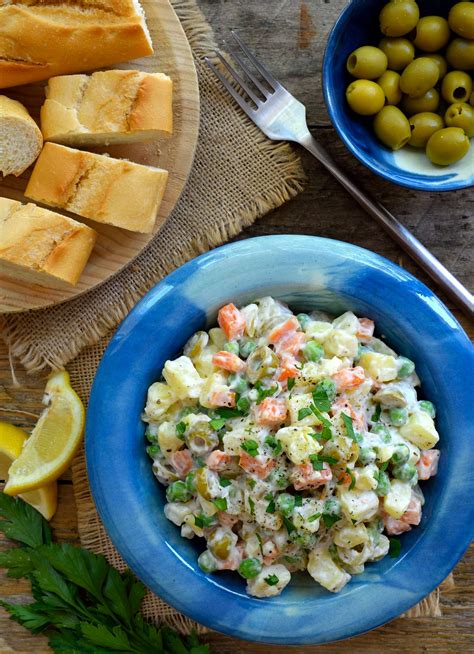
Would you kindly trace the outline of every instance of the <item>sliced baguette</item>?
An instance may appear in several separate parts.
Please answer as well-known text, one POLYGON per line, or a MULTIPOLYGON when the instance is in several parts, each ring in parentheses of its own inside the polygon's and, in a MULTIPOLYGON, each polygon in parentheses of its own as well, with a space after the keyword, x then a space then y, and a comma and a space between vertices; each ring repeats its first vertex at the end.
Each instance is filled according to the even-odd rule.
POLYGON ((0 96, 0 172, 5 176, 11 174, 18 176, 32 164, 38 157, 43 144, 42 134, 35 122, 21 103, 4 96, 0 96))
POLYGON ((34 284, 56 287, 76 285, 92 251, 97 235, 93 229, 70 218, 42 208, 30 203, 26 204, 5 198, 0 198, 0 273, 34 284))
POLYGON ((168 173, 164 170, 102 155, 77 150, 52 143, 46 143, 36 164, 25 192, 27 197, 51 206, 62 208, 95 221, 108 224, 138 232, 152 233, 157 213, 165 190, 168 173))
POLYGON ((160 73, 151 74, 133 70, 113 70, 102 72, 96 72, 89 76, 83 75, 60 76, 50 79, 46 91, 46 100, 41 110, 41 129, 45 140, 67 145, 98 145, 150 140, 171 134, 173 125, 172 98, 172 80, 167 76, 160 73))
POLYGON ((86 71, 153 54, 151 38, 147 28, 143 11, 138 0, 53 0, 49 1, 35 0, 8 0, 0 3, 0 89, 50 78, 57 75, 86 71))

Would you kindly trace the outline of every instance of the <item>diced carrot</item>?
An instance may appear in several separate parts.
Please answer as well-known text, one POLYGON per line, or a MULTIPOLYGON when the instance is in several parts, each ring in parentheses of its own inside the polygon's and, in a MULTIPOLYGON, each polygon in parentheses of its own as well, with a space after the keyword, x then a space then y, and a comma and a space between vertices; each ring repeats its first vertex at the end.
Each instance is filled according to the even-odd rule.
POLYGON ((219 521, 220 524, 226 527, 232 527, 238 522, 240 518, 238 516, 229 514, 221 511, 217 513, 217 517, 219 521))
POLYGON ((341 392, 345 390, 355 388, 364 382, 365 378, 365 372, 363 368, 359 366, 352 368, 345 368, 332 375, 332 379, 336 384, 337 391, 341 392))
POLYGON ((328 464, 325 462, 322 470, 315 470, 312 465, 309 463, 296 466, 290 474, 290 480, 296 490, 300 490, 317 487, 325 484, 332 479, 332 472, 328 464))
POLYGON ((236 398, 236 394, 230 390, 226 390, 214 391, 210 396, 210 402, 213 406, 218 407, 228 407, 230 408, 235 407, 236 398))
POLYGON ((240 456, 239 465, 246 471, 257 476, 260 479, 264 480, 277 465, 275 460, 263 455, 256 457, 254 457, 243 451, 240 456))
POLYGON ((351 476, 348 472, 344 471, 339 475, 338 480, 338 484, 345 485, 343 486, 348 486, 351 484, 352 480, 351 476))
POLYGON ((287 334, 295 331, 300 328, 299 322, 294 315, 279 325, 271 331, 268 337, 269 343, 274 344, 278 342, 283 336, 287 334))
POLYGON ((303 346, 306 340, 305 333, 301 332, 292 331, 287 333, 280 338, 275 344, 275 351, 279 356, 283 353, 287 353, 296 356, 299 352, 303 346))
POLYGON ((219 367, 231 372, 241 372, 245 370, 246 366, 245 362, 236 355, 230 352, 224 351, 219 351, 212 356, 212 361, 215 366, 219 367))
POLYGON ((206 464, 210 470, 219 471, 223 470, 231 461, 232 459, 231 455, 227 454, 220 450, 215 450, 210 453, 206 460, 206 464))
POLYGON ((355 335, 363 342, 367 342, 373 336, 374 330, 374 322, 367 318, 360 318, 359 321, 359 327, 355 335))
POLYGON ((240 339, 244 333, 246 325, 245 317, 237 308, 234 304, 231 303, 224 306, 218 311, 218 323, 225 333, 228 340, 240 339))
POLYGON ((280 362, 280 373, 278 379, 280 381, 284 381, 290 378, 294 378, 299 377, 300 371, 297 367, 298 362, 296 358, 292 355, 288 353, 284 353, 281 357, 280 362))
POLYGON ((268 397, 263 400, 255 409, 255 416, 257 424, 272 427, 276 427, 282 424, 286 420, 287 414, 287 408, 286 403, 284 400, 268 397))
POLYGON ((437 474, 439 460, 440 454, 439 450, 434 449, 430 450, 422 450, 421 457, 419 461, 416 465, 418 472, 418 480, 426 480, 433 476, 437 474))
POLYGON ((420 524, 422 511, 421 510, 421 503, 420 499, 416 496, 412 494, 410 502, 406 511, 400 519, 404 523, 412 525, 416 525, 420 524))
POLYGON ((185 449, 174 452, 169 458, 170 464, 175 470, 177 474, 180 478, 184 478, 190 471, 192 467, 193 463, 190 451, 188 449, 185 449))
POLYGON ((385 530, 388 535, 399 535, 403 533, 411 530, 411 526, 407 523, 392 517, 387 514, 383 514, 383 519, 385 530))

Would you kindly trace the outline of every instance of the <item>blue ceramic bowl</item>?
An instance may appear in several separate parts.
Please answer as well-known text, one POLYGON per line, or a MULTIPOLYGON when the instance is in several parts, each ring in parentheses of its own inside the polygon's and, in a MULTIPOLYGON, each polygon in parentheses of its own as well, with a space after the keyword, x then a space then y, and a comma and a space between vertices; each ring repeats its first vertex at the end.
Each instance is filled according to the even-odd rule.
POLYGON ((418 602, 444 579, 465 551, 473 534, 474 515, 473 438, 474 413, 472 375, 474 356, 470 342, 455 319, 430 290, 402 269, 373 253, 342 242, 306 236, 271 236, 240 241, 200 256, 175 271, 149 292, 127 317, 112 340, 99 367, 92 390, 87 420, 86 450, 89 477, 94 499, 105 527, 123 558, 147 586, 183 613, 212 628, 245 639, 283 644, 321 643, 346 638, 382 625, 418 602), (140 418, 149 385, 158 379, 165 360, 176 356, 193 332, 215 325, 217 308, 230 301, 240 304, 269 293, 299 310, 323 309, 336 315, 348 309, 374 319, 379 331, 398 352, 414 360, 423 383, 423 392, 437 405, 442 454, 438 476, 422 485, 427 500, 421 525, 402 537, 402 557, 367 565, 364 574, 355 576, 340 594, 333 595, 314 583, 307 574, 296 575, 281 597, 262 600, 246 596, 244 582, 236 573, 203 574, 196 563, 204 542, 181 539, 179 529, 163 517, 164 489, 154 478, 145 448, 144 425, 140 418))
MULTIPOLYGON (((323 61, 323 87, 326 104, 332 123, 346 146, 360 161, 377 174, 397 184, 415 189, 427 191, 446 191, 468 187, 474 185, 474 145, 471 139, 471 148, 469 154, 456 164, 447 168, 436 166, 429 161, 424 152, 407 146, 398 152, 393 152, 384 146, 376 137, 372 129, 373 117, 360 117, 352 111, 346 102, 345 93, 346 88, 353 79, 346 70, 346 62, 350 52, 363 45, 378 45, 381 37, 379 26, 378 15, 386 0, 352 0, 340 15, 329 36, 323 61)), ((458 0, 417 0, 422 15, 439 15, 447 17, 449 10, 458 0)))

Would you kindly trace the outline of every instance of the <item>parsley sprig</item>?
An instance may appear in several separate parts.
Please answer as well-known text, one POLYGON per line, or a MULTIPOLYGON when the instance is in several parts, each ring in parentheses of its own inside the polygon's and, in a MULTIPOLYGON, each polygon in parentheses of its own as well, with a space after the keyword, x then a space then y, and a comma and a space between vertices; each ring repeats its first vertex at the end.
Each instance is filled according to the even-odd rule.
POLYGON ((73 545, 52 543, 50 527, 37 511, 22 501, 0 493, 0 530, 9 538, 18 542, 20 546, 0 552, 0 567, 6 568, 9 577, 30 579, 34 601, 29 604, 16 604, 0 601, 0 605, 10 614, 12 620, 16 621, 34 634, 43 633, 47 636, 51 647, 57 654, 76 652, 83 654, 101 654, 125 652, 132 654, 209 654, 209 646, 201 644, 194 633, 184 639, 168 627, 155 627, 144 620, 139 611, 147 588, 129 571, 120 573, 108 564, 104 557, 73 545))

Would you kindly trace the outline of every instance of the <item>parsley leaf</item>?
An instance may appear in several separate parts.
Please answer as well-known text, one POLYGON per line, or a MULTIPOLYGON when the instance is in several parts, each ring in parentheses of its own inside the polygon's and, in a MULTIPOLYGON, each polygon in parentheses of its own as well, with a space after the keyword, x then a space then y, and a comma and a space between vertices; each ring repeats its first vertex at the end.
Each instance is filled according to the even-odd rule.
POLYGON ((343 421, 346 429, 347 436, 353 440, 357 442, 357 440, 353 427, 353 422, 352 418, 343 412, 342 411, 341 416, 343 421))
POLYGON ((212 501, 212 502, 216 507, 219 511, 226 511, 227 509, 227 499, 225 498, 217 498, 212 501))
POLYGON ((249 497, 248 499, 248 503, 250 508, 250 512, 253 517, 255 514, 255 503, 253 499, 254 498, 249 497))
POLYGON ((379 404, 378 403, 371 418, 371 421, 377 423, 379 420, 381 413, 381 405, 379 404))
POLYGON ((323 415, 318 407, 312 404, 310 408, 313 413, 318 419, 323 426, 321 434, 321 438, 324 440, 328 440, 332 439, 333 434, 332 433, 332 423, 323 415))
POLYGON ((231 486, 231 480, 228 479, 223 477, 220 477, 219 480, 220 485, 223 487, 228 487, 230 484, 231 486))
POLYGON ((245 451, 249 456, 256 457, 258 454, 258 444, 255 440, 251 439, 245 439, 241 444, 241 449, 245 451))
POLYGON ((226 419, 244 416, 244 412, 236 408, 220 407, 215 412, 218 416, 218 417, 226 419))
POLYGON ((266 398, 274 395, 279 389, 278 384, 267 389, 263 389, 261 382, 257 382, 255 385, 255 389, 257 390, 257 396, 256 405, 260 404, 266 398))
POLYGON ((303 499, 301 495, 296 494, 294 495, 295 503, 295 507, 301 507, 302 505, 302 501, 303 499))
POLYGON ((396 558, 400 556, 401 550, 401 543, 399 539, 394 538, 390 538, 389 540, 390 544, 389 549, 389 556, 392 558, 396 558))
POLYGON ((319 455, 319 460, 327 463, 331 465, 334 465, 338 463, 339 461, 340 460, 336 458, 328 455, 319 455))
POLYGON ((313 468, 315 471, 319 471, 323 470, 323 462, 319 460, 318 454, 311 454, 309 457, 311 463, 313 468))
POLYGON ((324 387, 319 387, 314 390, 312 394, 314 405, 321 411, 326 412, 331 409, 331 402, 328 396, 328 394, 324 387))
POLYGON ((347 468, 346 469, 346 473, 350 476, 351 480, 349 487, 349 490, 352 490, 355 486, 356 479, 351 469, 347 468))
POLYGON ((288 533, 289 534, 290 534, 296 530, 296 528, 294 525, 287 517, 283 516, 283 521, 288 533))
POLYGON ((291 391, 295 385, 295 381, 296 381, 294 377, 290 377, 289 379, 288 377, 287 384, 288 390, 290 390, 291 391))
POLYGON ((322 514, 323 521, 327 529, 330 529, 335 523, 341 519, 341 517, 337 515, 325 513, 322 514))
POLYGON ((268 576, 263 580, 270 586, 273 586, 279 583, 279 577, 273 574, 268 576))
POLYGON ((180 422, 176 424, 176 433, 178 437, 178 438, 182 438, 186 430, 186 424, 182 421, 180 421, 180 422))
MULTIPOLYGON (((276 507, 274 499, 271 495, 270 498, 270 500, 266 508, 266 513, 270 513, 271 514, 275 513, 276 509, 276 507)), ((265 495, 265 499, 268 499, 267 495, 266 497, 265 495)))
POLYGON ((380 465, 380 471, 383 472, 386 470, 389 464, 389 460, 380 465))
POLYGON ((305 417, 309 416, 312 412, 310 408, 308 407, 306 408, 302 408, 298 411, 298 415, 297 417, 299 421, 304 419, 305 417))
POLYGON ((320 513, 315 513, 308 518, 308 522, 313 522, 319 518, 320 518, 322 514, 320 513))
POLYGON ((0 492, 0 530, 10 539, 15 540, 25 545, 32 547, 36 547, 42 544, 51 542, 51 531, 47 522, 43 520, 41 514, 29 505, 19 499, 13 498, 0 492))
POLYGON ((201 528, 205 528, 210 526, 214 521, 214 517, 212 516, 206 516, 206 515, 202 513, 197 516, 194 516, 194 522, 197 527, 201 528))
POLYGON ((268 436, 264 441, 268 446, 272 448, 273 452, 274 455, 277 456, 281 453, 282 449, 282 445, 281 441, 272 436, 268 436))
POLYGON ((212 419, 209 423, 210 427, 214 430, 218 431, 224 427, 226 422, 226 418, 218 418, 216 419, 212 419))

